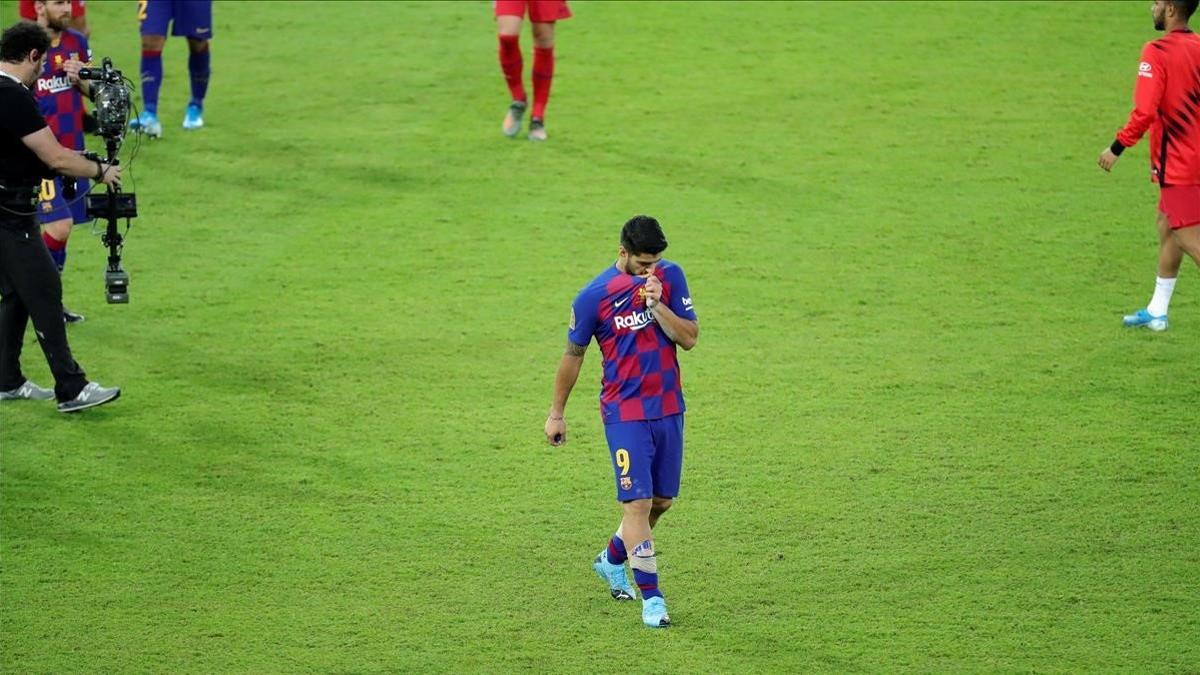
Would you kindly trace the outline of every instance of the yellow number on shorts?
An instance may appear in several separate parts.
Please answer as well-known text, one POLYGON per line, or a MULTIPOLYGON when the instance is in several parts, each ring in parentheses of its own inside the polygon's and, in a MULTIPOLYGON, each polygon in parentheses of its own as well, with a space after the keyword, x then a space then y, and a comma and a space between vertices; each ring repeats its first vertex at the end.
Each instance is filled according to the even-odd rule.
POLYGON ((41 184, 41 188, 39 197, 41 201, 47 202, 48 201, 52 201, 56 195, 56 185, 54 180, 43 180, 41 184))
POLYGON ((630 457, 628 451, 624 449, 618 449, 615 455, 617 465, 621 470, 621 475, 623 476, 628 474, 630 467, 630 457))
POLYGON ((144 22, 147 17, 147 8, 148 0, 138 0, 138 22, 144 22))

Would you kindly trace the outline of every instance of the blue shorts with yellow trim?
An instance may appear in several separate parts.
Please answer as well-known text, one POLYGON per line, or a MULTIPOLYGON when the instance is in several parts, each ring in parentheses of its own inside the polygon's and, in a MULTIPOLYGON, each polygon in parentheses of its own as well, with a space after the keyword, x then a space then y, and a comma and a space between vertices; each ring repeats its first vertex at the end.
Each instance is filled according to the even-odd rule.
POLYGON ((37 210, 38 223, 43 224, 50 223, 69 218, 76 224, 90 221, 86 216, 86 198, 90 185, 89 180, 82 178, 76 179, 57 177, 56 178, 43 180, 37 210), (63 194, 62 186, 64 180, 76 180, 76 189, 74 198, 68 201, 63 194))
POLYGON ((622 502, 655 497, 673 498, 678 495, 682 471, 684 415, 679 414, 657 419, 605 424, 605 432, 613 464, 618 500, 622 502))

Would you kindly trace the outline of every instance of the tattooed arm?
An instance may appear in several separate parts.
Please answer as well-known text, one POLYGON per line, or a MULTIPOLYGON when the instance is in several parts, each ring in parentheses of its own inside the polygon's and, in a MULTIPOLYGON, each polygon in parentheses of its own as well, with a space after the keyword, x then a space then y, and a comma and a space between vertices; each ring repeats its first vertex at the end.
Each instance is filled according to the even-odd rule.
POLYGON ((566 349, 557 371, 555 379, 553 399, 545 427, 545 434, 551 445, 563 445, 566 441, 566 426, 564 412, 567 401, 572 390, 577 381, 586 351, 588 345, 578 345, 568 340, 566 349))

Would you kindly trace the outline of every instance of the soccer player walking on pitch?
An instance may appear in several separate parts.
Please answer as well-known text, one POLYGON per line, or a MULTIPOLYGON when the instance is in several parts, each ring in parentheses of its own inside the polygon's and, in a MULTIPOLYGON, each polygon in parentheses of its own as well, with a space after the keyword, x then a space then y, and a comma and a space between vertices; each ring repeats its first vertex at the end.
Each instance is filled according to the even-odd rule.
POLYGON ((554 69, 554 35, 556 22, 572 16, 565 0, 494 0, 494 10, 499 37, 499 61, 510 92, 512 101, 502 124, 503 134, 513 139, 519 134, 528 103, 523 83, 523 56, 518 42, 524 16, 528 12, 534 38, 534 57, 532 71, 534 99, 528 137, 532 141, 545 141, 547 137, 544 119, 545 111, 549 98, 554 69))
POLYGON ((668 244, 657 219, 638 215, 623 225, 617 261, 581 290, 573 303, 566 350, 556 373, 553 400, 544 429, 548 442, 556 446, 566 443, 565 405, 577 380, 588 344, 594 337, 603 355, 603 375, 600 406, 615 475, 617 496, 624 511, 620 526, 592 566, 607 584, 613 599, 634 600, 624 565, 627 558, 643 597, 642 621, 649 627, 670 626, 665 600, 658 586, 656 555, 651 532, 660 517, 670 508, 679 491, 683 452, 684 402, 675 347, 690 350, 697 343, 699 328, 684 273, 679 266, 661 257, 668 244))
POLYGON ((1200 0, 1155 0, 1151 9, 1155 29, 1167 33, 1162 38, 1146 43, 1142 51, 1134 93, 1135 106, 1125 127, 1120 130, 1111 146, 1101 153, 1098 162, 1102 169, 1110 171, 1122 152, 1135 144, 1149 129, 1150 139, 1151 179, 1160 185, 1158 224, 1160 248, 1155 290, 1148 306, 1124 317, 1124 325, 1133 327, 1144 326, 1155 331, 1166 331, 1168 307, 1184 251, 1200 265, 1200 108, 1200 38, 1189 29, 1188 22, 1200 0))

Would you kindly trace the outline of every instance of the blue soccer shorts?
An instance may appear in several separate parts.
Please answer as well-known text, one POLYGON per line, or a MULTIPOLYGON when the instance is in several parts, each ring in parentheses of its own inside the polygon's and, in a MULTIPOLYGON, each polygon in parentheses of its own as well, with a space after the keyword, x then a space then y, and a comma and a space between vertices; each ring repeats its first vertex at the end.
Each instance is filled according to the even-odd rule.
POLYGON ((678 414, 658 419, 611 423, 604 426, 613 465, 618 500, 622 502, 655 497, 675 498, 679 491, 683 458, 684 414, 678 414))
POLYGON ((207 40, 213 38, 212 11, 212 0, 140 0, 139 5, 140 35, 167 36, 168 24, 171 25, 171 35, 201 40, 207 40))
POLYGON ((56 178, 43 180, 37 210, 37 216, 39 224, 46 224, 70 218, 74 224, 84 223, 90 220, 86 216, 86 198, 90 185, 88 179, 65 179, 61 176, 56 178), (74 198, 68 201, 63 194, 62 186, 63 180, 76 180, 76 190, 74 198))

